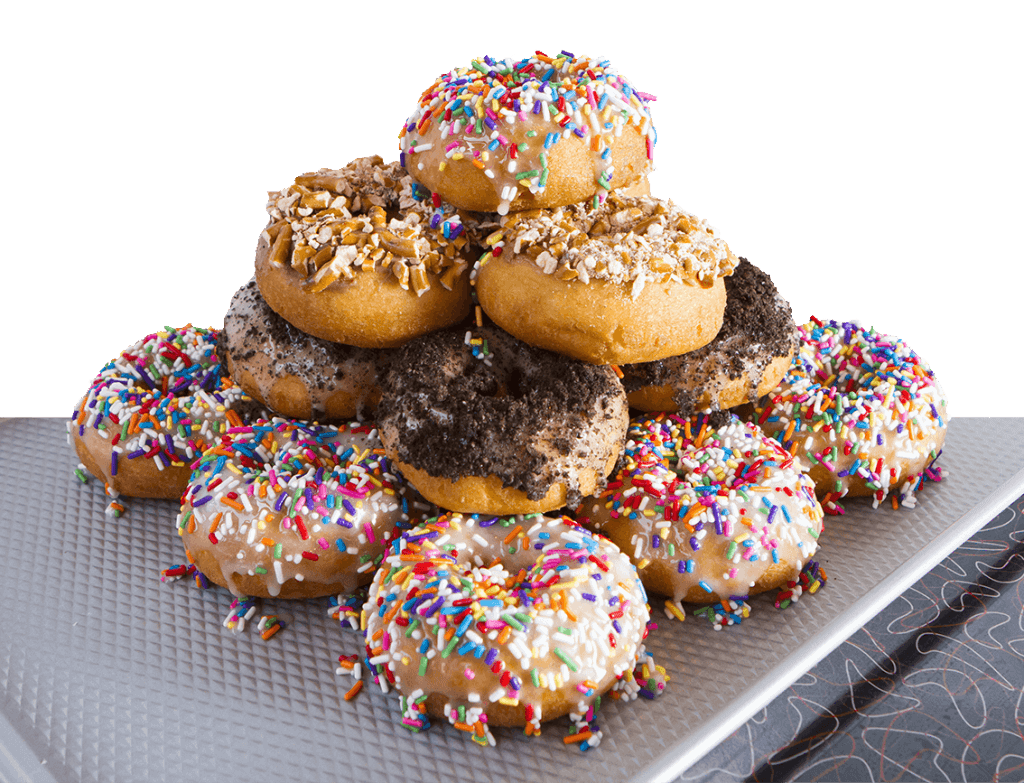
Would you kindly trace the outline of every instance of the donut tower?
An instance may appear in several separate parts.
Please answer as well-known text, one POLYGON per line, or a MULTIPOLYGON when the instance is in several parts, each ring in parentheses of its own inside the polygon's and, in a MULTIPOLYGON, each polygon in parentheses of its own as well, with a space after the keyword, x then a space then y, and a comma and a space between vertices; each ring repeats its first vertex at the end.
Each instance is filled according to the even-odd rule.
POLYGON ((935 478, 947 416, 943 396, 928 366, 899 340, 847 324, 815 322, 798 330, 788 304, 765 273, 733 252, 706 222, 649 191, 656 135, 650 111, 654 97, 636 88, 608 62, 564 52, 515 60, 483 57, 440 76, 425 90, 399 131, 400 158, 362 157, 340 168, 306 173, 267 197, 268 223, 258 239, 254 276, 234 294, 222 332, 189 329, 149 338, 109 365, 77 407, 68 432, 87 469, 107 481, 128 456, 191 464, 192 474, 149 494, 183 499, 176 524, 193 572, 231 590, 245 607, 251 596, 316 597, 366 587, 365 603, 340 602, 367 640, 364 664, 382 690, 399 690, 403 725, 417 732, 441 717, 484 745, 494 743, 491 725, 518 725, 537 735, 543 722, 567 713, 583 750, 601 741, 593 713, 601 698, 655 697, 668 679, 643 646, 650 618, 647 591, 663 596, 666 615, 682 620, 690 602, 721 626, 741 620, 751 594, 782 588, 777 606, 824 581, 815 560, 825 511, 843 513, 838 499, 854 493, 911 505, 923 478, 935 478), (162 400, 180 394, 199 395, 187 404, 162 400), (150 366, 159 363, 166 378, 155 383, 150 366), (201 411, 196 422, 169 411, 201 411))

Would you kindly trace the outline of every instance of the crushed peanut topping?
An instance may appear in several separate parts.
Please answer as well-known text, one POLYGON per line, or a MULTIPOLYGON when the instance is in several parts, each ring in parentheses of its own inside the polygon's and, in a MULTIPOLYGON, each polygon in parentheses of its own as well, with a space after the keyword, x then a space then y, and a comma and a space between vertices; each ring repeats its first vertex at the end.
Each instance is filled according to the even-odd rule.
POLYGON ((469 265, 469 239, 458 214, 446 205, 434 205, 428 192, 416 185, 397 163, 384 164, 379 155, 356 159, 340 170, 324 169, 296 177, 294 184, 279 192, 268 192, 267 209, 270 219, 262 237, 270 246, 270 263, 293 268, 306 278, 305 287, 315 293, 338 281, 352 280, 359 271, 372 271, 379 267, 390 270, 403 288, 422 295, 436 278, 448 290, 469 265))
POLYGON ((493 234, 485 241, 492 249, 480 261, 485 264, 498 248, 530 259, 544 272, 563 280, 578 280, 583 283, 597 279, 630 286, 631 297, 636 298, 647 283, 672 279, 706 288, 712 286, 716 278, 730 275, 739 261, 725 242, 717 237, 705 221, 681 210, 671 202, 646 196, 626 197, 613 194, 602 204, 594 208, 589 202, 546 210, 531 210, 511 214, 502 220, 499 240, 493 234))

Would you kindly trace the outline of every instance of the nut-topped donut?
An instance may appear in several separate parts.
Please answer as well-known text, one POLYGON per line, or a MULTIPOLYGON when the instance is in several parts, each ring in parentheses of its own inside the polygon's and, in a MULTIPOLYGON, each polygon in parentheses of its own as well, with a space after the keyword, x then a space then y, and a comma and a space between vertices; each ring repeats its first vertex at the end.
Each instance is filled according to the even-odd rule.
POLYGON ((529 346, 494 327, 486 326, 467 331, 449 328, 409 343, 394 354, 389 372, 382 381, 382 398, 377 412, 383 446, 407 480, 427 499, 448 510, 500 514, 541 512, 576 504, 582 496, 596 492, 615 464, 629 420, 624 390, 611 368, 593 366, 529 346))
POLYGON ((385 371, 388 349, 361 348, 314 337, 296 328, 270 308, 263 299, 253 278, 234 295, 225 318, 221 341, 221 351, 232 379, 256 400, 279 415, 303 420, 340 421, 373 414, 380 396, 378 376, 385 371))
POLYGON ((188 326, 156 332, 133 344, 102 368, 79 403, 68 424, 69 438, 84 466, 113 491, 131 497, 178 499, 192 475, 190 466, 208 444, 220 437, 229 427, 243 424, 235 409, 251 409, 254 403, 227 375, 218 353, 219 331, 188 326))
POLYGON ((915 506, 915 492, 927 475, 938 479, 939 473, 931 468, 944 443, 948 419, 944 393, 928 364, 900 339, 849 323, 814 319, 800 327, 800 348, 781 384, 757 405, 754 414, 761 427, 779 441, 783 447, 806 462, 826 512, 842 513, 836 501, 846 496, 872 496, 875 507, 892 491, 894 505, 915 506))
POLYGON ((423 94, 400 134, 402 163, 414 178, 460 209, 497 213, 570 204, 602 196, 612 189, 631 185, 650 169, 656 136, 649 112, 650 95, 638 91, 606 62, 561 52, 556 58, 540 53, 518 61, 482 58, 439 77, 423 94))
POLYGON ((763 592, 796 579, 809 558, 816 552, 824 514, 815 497, 813 483, 794 458, 755 425, 722 412, 686 418, 663 414, 641 417, 631 422, 624 454, 604 493, 583 502, 576 520, 610 538, 631 558, 648 590, 668 597, 674 602, 712 603, 763 592))
POLYGON ((316 337, 362 347, 396 347, 411 338, 462 320, 471 308, 467 269, 473 254, 458 215, 412 183, 396 162, 385 166, 379 157, 358 158, 340 170, 325 169, 297 177, 293 186, 269 194, 267 209, 271 220, 261 236, 256 255, 256 280, 267 305, 295 326, 316 337))
POLYGON ((708 410, 723 410, 756 400, 773 389, 786 373, 799 341, 797 329, 788 303, 778 292, 768 275, 741 257, 732 275, 725 278, 727 299, 722 328, 712 342, 692 352, 654 362, 621 365, 622 379, 631 407, 645 411, 677 412, 684 416, 708 410))
POLYGON ((398 524, 408 520, 409 494, 402 479, 393 474, 372 427, 355 422, 341 426, 318 425, 276 418, 230 429, 202 454, 183 497, 177 527, 188 557, 208 579, 239 596, 305 598, 346 593, 370 581, 398 524))
POLYGON ((500 327, 526 342, 596 364, 647 362, 687 353, 711 342, 721 327, 727 296, 722 278, 732 272, 738 259, 705 222, 681 210, 671 202, 645 196, 628 198, 613 194, 596 209, 584 204, 513 214, 502 220, 502 228, 485 239, 490 249, 478 262, 475 281, 480 306, 500 327))
POLYGON ((450 514, 426 522, 403 535, 399 549, 388 557, 374 578, 365 607, 367 655, 385 689, 392 683, 402 694, 403 723, 416 731, 429 726, 428 716, 444 717, 482 743, 493 742, 488 726, 527 725, 527 734, 539 731, 540 723, 568 713, 583 714, 606 691, 626 685, 641 654, 649 616, 644 591, 631 563, 612 543, 589 532, 567 519, 536 515, 504 518, 450 514))

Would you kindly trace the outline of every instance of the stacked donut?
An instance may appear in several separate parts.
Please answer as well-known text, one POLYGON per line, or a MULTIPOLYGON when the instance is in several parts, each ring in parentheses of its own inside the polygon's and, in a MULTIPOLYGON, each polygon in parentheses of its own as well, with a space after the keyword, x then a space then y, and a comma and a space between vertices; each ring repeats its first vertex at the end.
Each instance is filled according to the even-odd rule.
POLYGON ((592 713, 603 693, 624 699, 657 692, 665 678, 643 647, 649 615, 646 590, 665 595, 668 614, 683 618, 682 602, 728 602, 792 583, 813 563, 824 515, 844 493, 866 492, 878 501, 897 486, 908 505, 941 448, 947 412, 930 369, 899 341, 841 324, 796 327, 788 304, 765 273, 733 252, 706 222, 649 193, 655 133, 647 96, 605 62, 565 53, 514 60, 481 59, 443 75, 425 90, 400 132, 401 160, 388 164, 376 156, 302 175, 267 199, 268 223, 258 240, 254 276, 234 294, 222 331, 184 329, 152 335, 106 367, 77 407, 69 431, 87 469, 120 491, 145 495, 133 482, 137 464, 178 475, 169 496, 182 497, 177 526, 191 564, 238 596, 314 597, 371 585, 363 613, 368 660, 381 687, 402 692, 403 724, 417 731, 441 716, 485 745, 493 740, 489 725, 522 725, 533 735, 542 721, 569 713, 585 747, 601 740, 592 713), (113 449, 95 456, 89 445, 102 442, 113 449))

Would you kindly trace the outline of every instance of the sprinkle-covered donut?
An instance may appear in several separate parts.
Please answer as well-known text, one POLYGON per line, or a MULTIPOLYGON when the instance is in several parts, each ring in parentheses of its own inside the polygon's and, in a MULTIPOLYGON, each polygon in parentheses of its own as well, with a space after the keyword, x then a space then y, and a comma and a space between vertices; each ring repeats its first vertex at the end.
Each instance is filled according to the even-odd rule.
POLYGON ((472 309, 467 270, 475 255, 457 214, 410 180, 397 163, 384 165, 379 157, 359 158, 340 170, 325 169, 297 177, 293 185, 268 197, 269 224, 260 237, 256 257, 256 279, 262 295, 270 307, 303 332, 328 340, 369 348, 394 347, 414 337, 460 321, 472 309))
POLYGON ((394 354, 388 374, 383 378, 378 420, 385 449, 401 472, 425 498, 448 510, 501 514, 542 512, 578 503, 581 498, 598 490, 612 469, 622 445, 629 417, 624 391, 612 369, 590 365, 532 347, 489 325, 466 331, 449 329, 412 341, 394 354))
POLYGON ((429 726, 428 716, 444 717, 482 743, 494 743, 488 726, 526 725, 528 734, 539 732, 540 723, 568 713, 581 717, 611 688, 617 696, 635 696, 631 673, 642 655, 649 615, 644 591, 633 567, 617 547, 566 519, 535 515, 504 518, 450 513, 406 532, 375 576, 364 611, 368 659, 385 691, 392 685, 400 691, 404 725, 416 731, 429 726))
POLYGON ((410 497, 401 478, 394 474, 371 426, 355 422, 341 426, 318 425, 276 418, 230 429, 202 454, 183 497, 177 527, 189 559, 207 578, 238 596, 304 598, 346 593, 370 581, 395 530, 409 518, 410 497))
POLYGON ((218 353, 219 331, 186 326, 179 329, 168 329, 150 334, 128 348, 102 368, 79 403, 68 424, 69 439, 87 470, 117 493, 131 497, 179 498, 191 475, 190 466, 207 445, 217 440, 228 428, 243 423, 234 409, 252 409, 253 402, 227 375, 218 353))
POLYGON ((414 178, 460 209, 497 213, 558 206, 603 197, 610 189, 630 186, 649 170, 656 138, 648 106, 654 97, 638 91, 606 62, 564 53, 552 57, 540 53, 521 60, 481 58, 439 77, 421 96, 418 105, 400 132, 401 162, 414 178))
POLYGON ((692 352, 658 361, 621 365, 623 383, 631 407, 644 411, 666 411, 688 416, 701 411, 728 409, 757 399, 776 387, 786 372, 799 342, 798 334, 788 302, 779 294, 770 277, 745 259, 741 257, 733 273, 724 279, 727 298, 722 328, 712 342, 692 352))
POLYGON ((485 241, 490 250, 480 258, 474 277, 480 306, 500 327, 528 343, 596 364, 649 362, 686 353, 709 343, 720 330, 727 299, 722 278, 732 273, 738 259, 705 222, 658 198, 611 196, 596 209, 584 204, 509 215, 485 241))
POLYGON ((799 328, 801 345, 782 383, 755 407, 755 420, 790 452, 806 462, 826 512, 842 513, 836 501, 846 496, 872 496, 875 507, 892 491, 893 504, 916 505, 915 492, 925 478, 940 478, 938 466, 932 467, 944 443, 948 419, 944 394, 930 367, 900 339, 852 324, 813 319, 799 328))
POLYGON ((260 294, 253 278, 235 294, 225 317, 221 340, 221 351, 232 379, 257 401, 281 416, 305 420, 341 421, 373 414, 380 397, 378 377, 384 370, 389 353, 387 349, 362 348, 320 339, 299 330, 272 310, 260 294))
POLYGON ((755 425, 724 413, 684 418, 669 414, 642 417, 631 422, 624 454, 604 493, 581 504, 577 520, 612 539, 635 564, 647 590, 669 597, 668 607, 681 611, 678 602, 709 603, 746 597, 795 580, 810 557, 816 553, 824 514, 814 495, 814 485, 795 459, 755 425))

